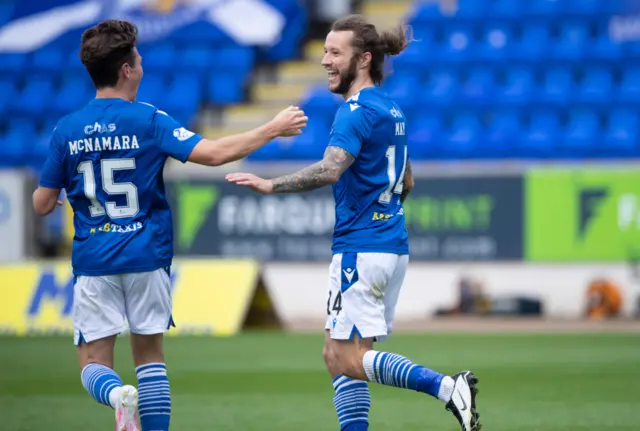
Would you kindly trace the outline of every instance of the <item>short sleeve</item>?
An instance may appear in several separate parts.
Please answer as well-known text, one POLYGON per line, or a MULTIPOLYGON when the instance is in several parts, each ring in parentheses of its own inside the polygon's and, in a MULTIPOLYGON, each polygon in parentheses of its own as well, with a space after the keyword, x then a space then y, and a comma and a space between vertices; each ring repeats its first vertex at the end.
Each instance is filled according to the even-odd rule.
POLYGON ((354 158, 358 156, 363 144, 369 137, 373 124, 372 113, 369 109, 357 104, 348 104, 339 110, 336 116, 328 145, 342 148, 352 154, 354 158))
POLYGON ((184 128, 176 121, 162 111, 157 110, 154 114, 152 121, 152 126, 154 138, 159 142, 161 149, 165 154, 182 162, 185 163, 194 148, 202 138, 201 136, 184 128))
POLYGON ((39 185, 43 187, 55 189, 63 189, 65 186, 64 161, 63 146, 64 142, 57 128, 53 132, 49 146, 49 151, 41 175, 39 185))

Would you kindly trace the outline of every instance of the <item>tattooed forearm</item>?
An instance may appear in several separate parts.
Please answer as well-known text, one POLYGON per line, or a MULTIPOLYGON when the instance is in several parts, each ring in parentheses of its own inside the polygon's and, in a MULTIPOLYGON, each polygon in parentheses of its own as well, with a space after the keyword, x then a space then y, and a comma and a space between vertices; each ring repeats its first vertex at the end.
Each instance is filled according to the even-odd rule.
POLYGON ((354 162, 354 157, 344 149, 338 147, 330 146, 325 151, 323 160, 309 166, 293 174, 279 177, 272 180, 274 193, 292 193, 308 191, 328 185, 336 183, 342 174, 354 162))
POLYGON ((400 200, 403 204, 414 185, 414 182, 411 165, 410 161, 407 161, 406 168, 405 167, 404 185, 400 200))

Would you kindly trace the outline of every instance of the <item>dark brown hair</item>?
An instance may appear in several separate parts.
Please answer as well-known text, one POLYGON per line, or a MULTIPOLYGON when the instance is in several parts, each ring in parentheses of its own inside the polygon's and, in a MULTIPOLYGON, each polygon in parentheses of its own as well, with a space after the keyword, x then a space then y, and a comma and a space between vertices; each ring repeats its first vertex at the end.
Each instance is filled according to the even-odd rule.
POLYGON ((133 67, 135 60, 134 48, 137 42, 138 29, 133 23, 117 20, 106 20, 85 31, 82 36, 79 57, 86 68, 96 88, 113 87, 117 84, 121 67, 125 62, 133 67))
POLYGON ((385 56, 390 55, 397 55, 403 51, 410 43, 407 38, 407 32, 408 28, 402 25, 390 31, 385 31, 379 34, 375 26, 367 21, 362 15, 351 15, 340 19, 335 22, 332 27, 332 31, 353 31, 353 36, 352 45, 357 56, 367 52, 371 53, 372 57, 370 74, 372 79, 377 85, 381 85, 384 79, 384 64, 385 56))

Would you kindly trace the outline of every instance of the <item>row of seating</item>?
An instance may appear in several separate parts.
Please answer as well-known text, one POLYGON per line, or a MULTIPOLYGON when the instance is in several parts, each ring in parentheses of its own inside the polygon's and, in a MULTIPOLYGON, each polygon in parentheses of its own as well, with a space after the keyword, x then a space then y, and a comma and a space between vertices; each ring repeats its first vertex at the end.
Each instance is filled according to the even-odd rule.
POLYGON ((453 18, 462 19, 510 18, 515 19, 535 17, 576 16, 588 16, 608 14, 618 14, 638 12, 640 8, 635 0, 529 0, 525 1, 517 0, 458 0, 454 2, 447 2, 450 6, 445 5, 441 6, 437 0, 423 0, 415 3, 410 15, 412 22, 429 22, 453 18))

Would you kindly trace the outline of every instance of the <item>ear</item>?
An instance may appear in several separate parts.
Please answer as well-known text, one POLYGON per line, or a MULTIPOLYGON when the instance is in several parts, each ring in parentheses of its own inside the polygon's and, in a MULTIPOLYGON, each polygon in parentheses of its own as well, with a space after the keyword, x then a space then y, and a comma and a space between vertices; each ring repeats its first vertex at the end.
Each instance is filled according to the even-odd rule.
POLYGON ((372 55, 370 52, 366 52, 362 54, 361 53, 359 61, 360 65, 360 68, 365 69, 369 67, 371 63, 372 59, 372 55))

